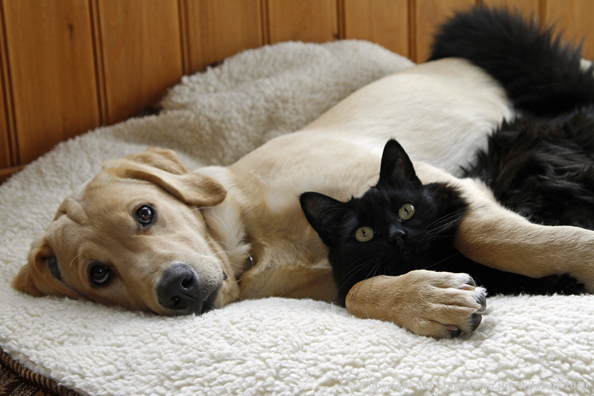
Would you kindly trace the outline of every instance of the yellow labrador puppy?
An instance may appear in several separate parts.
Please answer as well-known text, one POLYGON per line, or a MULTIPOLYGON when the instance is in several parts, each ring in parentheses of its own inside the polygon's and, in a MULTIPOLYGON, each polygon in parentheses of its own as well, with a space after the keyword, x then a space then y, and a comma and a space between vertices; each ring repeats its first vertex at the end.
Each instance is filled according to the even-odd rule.
MULTIPOLYGON (((421 65, 374 82, 350 96, 301 131, 273 139, 229 167, 205 167, 190 173, 172 151, 154 149, 105 163, 100 173, 64 200, 48 230, 33 244, 28 261, 13 282, 16 288, 36 296, 55 295, 89 300, 167 315, 201 313, 242 299, 275 296, 335 300, 336 289, 327 259, 327 248, 308 224, 300 208, 299 195, 306 191, 317 191, 344 201, 367 190, 377 180, 383 146, 392 137, 399 141, 415 161, 416 172, 423 182, 446 181, 459 185, 472 208, 457 232, 457 248, 474 260, 494 267, 536 277, 568 272, 594 291, 594 232, 570 227, 548 227, 536 225, 499 206, 485 187, 475 180, 459 180, 451 176, 477 147, 486 143, 486 134, 511 113, 504 91, 483 71, 462 60, 448 59, 421 65), (438 164, 445 172, 426 163, 438 164)), ((478 324, 485 295, 484 289, 475 287, 469 275, 427 271, 414 271, 398 277, 376 277, 357 284, 347 297, 347 309, 357 317, 386 319, 419 334, 440 337, 472 332, 478 324)))

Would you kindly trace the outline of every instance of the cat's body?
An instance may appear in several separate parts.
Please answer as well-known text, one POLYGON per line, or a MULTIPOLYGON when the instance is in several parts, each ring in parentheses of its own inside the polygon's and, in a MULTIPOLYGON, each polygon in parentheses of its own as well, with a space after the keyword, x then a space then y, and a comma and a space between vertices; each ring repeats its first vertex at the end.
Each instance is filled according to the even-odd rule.
POLYGON ((359 281, 379 275, 399 275, 418 269, 468 273, 491 293, 513 294, 520 293, 541 294, 562 293, 567 294, 584 292, 583 287, 568 276, 552 276, 536 279, 487 267, 471 261, 456 250, 453 241, 456 230, 467 209, 467 204, 454 187, 441 183, 422 185, 415 173, 413 165, 403 148, 396 141, 392 140, 386 144, 382 158, 380 177, 378 183, 359 198, 353 198, 345 203, 321 194, 310 192, 301 195, 301 204, 307 219, 329 248, 329 259, 339 291, 338 301, 343 304, 350 289, 359 281))
MULTIPOLYGON (((580 69, 581 52, 564 46, 547 31, 542 32, 536 26, 505 12, 479 8, 465 14, 459 14, 444 26, 437 38, 432 59, 447 57, 462 57, 485 69, 500 82, 519 113, 517 118, 505 122, 489 139, 488 148, 478 153, 475 161, 464 170, 465 176, 479 178, 487 185, 502 204, 535 222, 550 225, 570 225, 594 229, 594 82, 591 70, 580 69)), ((454 188, 441 184, 421 185, 408 156, 397 142, 391 141, 385 147, 379 182, 362 196, 345 203, 314 193, 302 194, 301 203, 308 220, 329 248, 329 258, 339 290, 339 301, 343 302, 350 288, 360 281, 378 275, 398 275, 417 269, 469 273, 492 294, 545 294, 558 293, 571 294, 584 292, 583 286, 567 275, 532 278, 479 265, 466 258, 454 248, 453 237, 468 205, 454 188)))

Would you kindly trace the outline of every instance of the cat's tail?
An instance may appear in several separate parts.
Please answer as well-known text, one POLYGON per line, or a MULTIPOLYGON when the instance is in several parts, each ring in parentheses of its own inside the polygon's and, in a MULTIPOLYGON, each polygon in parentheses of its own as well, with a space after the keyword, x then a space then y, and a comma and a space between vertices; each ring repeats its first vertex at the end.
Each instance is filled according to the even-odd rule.
POLYGON ((452 57, 463 58, 484 69, 502 85, 513 104, 517 109, 530 112, 539 116, 556 116, 579 107, 594 104, 594 69, 591 65, 587 70, 580 67, 581 59, 581 45, 576 47, 561 42, 560 37, 555 35, 551 28, 541 29, 536 21, 525 20, 518 14, 501 9, 492 9, 485 7, 476 7, 468 12, 458 13, 443 25, 436 36, 430 60, 452 57))

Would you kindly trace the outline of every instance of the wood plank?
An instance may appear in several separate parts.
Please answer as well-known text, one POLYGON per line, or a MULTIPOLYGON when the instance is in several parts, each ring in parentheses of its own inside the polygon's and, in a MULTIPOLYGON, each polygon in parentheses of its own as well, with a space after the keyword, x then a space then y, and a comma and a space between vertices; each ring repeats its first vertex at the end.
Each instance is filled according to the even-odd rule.
POLYGON ((584 39, 583 58, 594 60, 594 33, 592 29, 592 16, 594 13, 594 1, 590 0, 547 0, 545 9, 547 23, 555 23, 555 31, 563 32, 563 37, 566 41, 573 40, 575 44, 579 44, 584 39))
POLYGON ((55 144, 99 125, 97 94, 88 1, 46 1, 28 0, 10 1, 4 0, 3 5, 16 130, 19 147, 18 152, 21 163, 27 163, 52 148, 55 144))
POLYGON ((185 0, 186 22, 188 37, 189 66, 191 73, 243 50, 258 47, 264 44, 262 34, 262 13, 260 0, 185 0))
POLYGON ((408 0, 345 0, 344 7, 345 39, 360 39, 374 42, 392 51, 407 57, 410 57, 409 44, 409 15, 408 0))
POLYGON ((456 11, 460 10, 464 10, 476 4, 476 0, 416 0, 414 14, 415 58, 414 60, 419 63, 426 61, 430 54, 431 46, 433 42, 433 37, 439 26, 442 23, 456 11))
POLYGON ((10 141, 8 135, 9 131, 5 116, 6 116, 5 110, 6 110, 4 99, 2 92, 2 87, 0 87, 0 168, 10 167, 11 163, 10 146, 10 141))
POLYGON ((164 94, 165 90, 179 81, 183 73, 183 67, 178 4, 176 0, 99 0, 97 6, 103 75, 106 105, 106 119, 109 124, 123 120, 132 116, 164 94))
POLYGON ((539 18, 540 6, 540 0, 483 0, 483 4, 488 6, 500 8, 507 8, 511 10, 518 10, 522 14, 528 17, 535 17, 539 18))
POLYGON ((273 43, 294 40, 319 43, 323 42, 332 41, 339 38, 337 16, 337 0, 268 0, 268 10, 269 30, 270 43, 273 43))
MULTIPOLYGON (((11 111, 8 106, 10 92, 8 84, 8 76, 6 72, 6 63, 7 57, 4 38, 4 29, 0 28, 0 110, 0 168, 10 167, 13 161, 11 157, 11 140, 9 136, 11 132, 8 121, 9 111, 11 111)), ((3 22, 2 4, 0 2, 0 22, 3 22)))

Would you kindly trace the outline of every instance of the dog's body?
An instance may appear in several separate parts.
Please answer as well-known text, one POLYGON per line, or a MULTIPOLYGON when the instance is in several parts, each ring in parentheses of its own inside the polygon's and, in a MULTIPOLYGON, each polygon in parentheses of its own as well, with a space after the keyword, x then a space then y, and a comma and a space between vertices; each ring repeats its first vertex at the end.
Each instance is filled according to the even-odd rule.
MULTIPOLYGON (((423 182, 444 181, 457 185, 470 203, 470 210, 459 229, 456 244, 462 252, 477 262, 534 277, 568 272, 594 292, 594 232, 572 227, 548 227, 536 225, 498 205, 482 183, 452 177, 478 147, 486 144, 486 135, 504 119, 513 115, 502 88, 482 70, 462 60, 448 59, 421 65, 377 81, 356 92, 301 131, 273 139, 229 167, 205 167, 190 174, 171 152, 153 150, 106 163, 101 173, 65 200, 51 225, 32 248, 28 263, 13 282, 16 288, 35 295, 53 294, 91 300, 169 315, 202 312, 241 299, 274 296, 335 300, 336 289, 326 257, 327 248, 308 224, 300 208, 299 195, 311 189, 344 201, 367 190, 377 180, 382 149, 387 139, 397 138, 415 162, 416 173, 423 182)), ((469 275, 418 271, 395 277, 377 277, 358 283, 347 296, 347 309, 356 316, 390 320, 419 334, 442 337, 474 330, 484 297, 484 289, 474 287, 469 275)))
MULTIPOLYGON (((222 213, 234 212, 245 220, 237 220, 237 229, 245 228, 257 268, 242 274, 242 298, 280 295, 332 299, 335 293, 326 286, 330 277, 326 258, 327 250, 314 231, 308 226, 299 206, 298 198, 300 193, 313 188, 344 200, 361 193, 377 180, 382 150, 386 137, 395 136, 416 156, 425 160, 436 159, 441 166, 453 171, 468 153, 475 149, 478 141, 483 141, 485 134, 507 114, 506 100, 495 84, 480 84, 487 76, 479 70, 461 61, 450 60, 439 63, 423 65, 378 81, 364 88, 345 100, 301 131, 272 140, 228 168, 205 168, 198 171, 221 182, 232 198, 220 205, 204 211, 205 217, 215 216, 222 217, 222 213), (423 102, 424 111, 435 115, 439 122, 435 123, 411 119, 410 115, 419 105, 413 97, 430 85, 441 93, 423 102), (482 98, 478 107, 466 90, 459 90, 460 79, 470 88, 471 83, 482 98), (463 116, 452 117, 450 100, 463 107, 474 108, 463 116), (443 129, 464 131, 455 140, 440 131, 443 129), (256 196, 258 200, 248 199, 230 210, 233 200, 241 201, 243 196, 256 196), (324 279, 322 290, 310 287, 309 283, 317 283, 320 276, 324 279), (375 108, 372 116, 365 105, 371 102, 375 108), (473 127, 482 122, 484 129, 473 127), (479 119, 488 113, 490 119, 479 119), (289 265, 277 266, 278 261, 289 265), (404 95, 393 95, 396 90, 404 95), (448 121, 458 125, 447 125, 448 121), (273 247, 268 251, 262 247, 273 247)), ((424 173, 427 179, 433 173, 428 167, 424 173)), ((234 246, 236 241, 224 241, 225 246, 234 246)))

